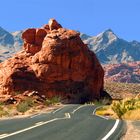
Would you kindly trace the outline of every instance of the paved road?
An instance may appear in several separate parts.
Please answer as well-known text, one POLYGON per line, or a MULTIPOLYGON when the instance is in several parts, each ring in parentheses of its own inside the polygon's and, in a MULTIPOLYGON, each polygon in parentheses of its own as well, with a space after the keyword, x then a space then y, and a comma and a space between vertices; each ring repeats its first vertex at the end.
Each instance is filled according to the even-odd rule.
POLYGON ((89 105, 68 105, 49 113, 40 114, 25 118, 0 121, 0 140, 53 140, 116 140, 120 139, 118 137, 122 131, 123 122, 118 120, 114 120, 94 115, 95 111, 97 108, 97 106, 89 105))

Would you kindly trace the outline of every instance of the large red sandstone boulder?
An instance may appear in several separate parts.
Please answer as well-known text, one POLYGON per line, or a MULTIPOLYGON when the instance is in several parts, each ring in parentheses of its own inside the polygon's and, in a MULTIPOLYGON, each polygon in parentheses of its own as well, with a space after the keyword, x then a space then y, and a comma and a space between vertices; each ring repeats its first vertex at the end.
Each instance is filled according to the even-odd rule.
POLYGON ((79 36, 79 33, 75 31, 62 28, 57 22, 50 21, 48 26, 46 25, 41 29, 29 29, 24 32, 22 36, 24 43, 24 50, 18 53, 13 57, 0 64, 0 86, 1 94, 15 94, 16 91, 24 92, 25 91, 37 91, 41 94, 45 94, 48 98, 56 95, 60 95, 64 97, 73 98, 77 97, 82 100, 91 99, 100 97, 100 94, 103 90, 103 84, 104 72, 99 62, 94 53, 89 50, 87 46, 82 41, 79 36))

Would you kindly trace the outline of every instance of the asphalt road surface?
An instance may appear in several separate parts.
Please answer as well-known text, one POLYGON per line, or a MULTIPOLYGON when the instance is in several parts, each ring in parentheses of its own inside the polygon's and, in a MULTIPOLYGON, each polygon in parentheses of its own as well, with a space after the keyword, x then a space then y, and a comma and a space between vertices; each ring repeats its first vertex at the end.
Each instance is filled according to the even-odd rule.
POLYGON ((115 120, 95 115, 95 112, 98 107, 97 106, 89 105, 67 105, 54 111, 49 113, 39 114, 32 116, 24 118, 7 120, 0 121, 0 140, 118 140, 122 132, 123 126, 123 122, 119 120, 115 120))

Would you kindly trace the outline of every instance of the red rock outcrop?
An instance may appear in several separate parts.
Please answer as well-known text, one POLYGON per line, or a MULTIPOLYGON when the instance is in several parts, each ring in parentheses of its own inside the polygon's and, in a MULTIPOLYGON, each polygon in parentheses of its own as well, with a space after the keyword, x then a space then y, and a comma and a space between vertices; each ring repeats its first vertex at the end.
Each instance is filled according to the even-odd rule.
POLYGON ((22 37, 24 41, 24 48, 27 53, 31 53, 34 54, 40 51, 42 47, 42 43, 44 39, 45 35, 46 37, 47 32, 43 29, 27 29, 27 30, 23 32, 22 37))
POLYGON ((104 72, 95 54, 88 49, 87 45, 84 44, 80 38, 78 32, 71 30, 65 29, 53 19, 49 20, 49 25, 45 25, 45 26, 39 29, 29 29, 24 32, 22 36, 24 42, 23 51, 17 53, 14 57, 9 59, 2 63, 0 63, 0 86, 1 94, 13 94, 17 91, 23 92, 26 91, 37 91, 41 94, 47 95, 45 96, 50 97, 56 95, 61 95, 70 98, 74 98, 78 97, 82 100, 91 99, 100 97, 100 94, 103 90, 103 84, 104 72))
POLYGON ((105 80, 108 81, 120 82, 129 83, 140 83, 140 61, 136 61, 138 62, 133 62, 118 64, 112 64, 104 65, 105 73, 105 80))

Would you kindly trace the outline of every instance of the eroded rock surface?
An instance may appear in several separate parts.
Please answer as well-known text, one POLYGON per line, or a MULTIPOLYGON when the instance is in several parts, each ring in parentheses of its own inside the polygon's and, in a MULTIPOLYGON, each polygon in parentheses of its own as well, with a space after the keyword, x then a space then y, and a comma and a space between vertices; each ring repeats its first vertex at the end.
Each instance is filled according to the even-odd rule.
POLYGON ((89 50, 87 46, 82 41, 79 36, 80 35, 77 31, 70 30, 63 28, 56 20, 52 19, 48 22, 50 23, 39 29, 27 29, 22 35, 24 42, 23 50, 17 54, 13 57, 0 64, 0 86, 1 94, 15 94, 16 91, 24 92, 27 91, 37 91, 41 94, 45 94, 48 98, 56 95, 60 95, 67 98, 76 98, 82 100, 86 100, 96 98, 100 98, 100 94, 103 90, 103 82, 104 72, 95 54, 89 50))

